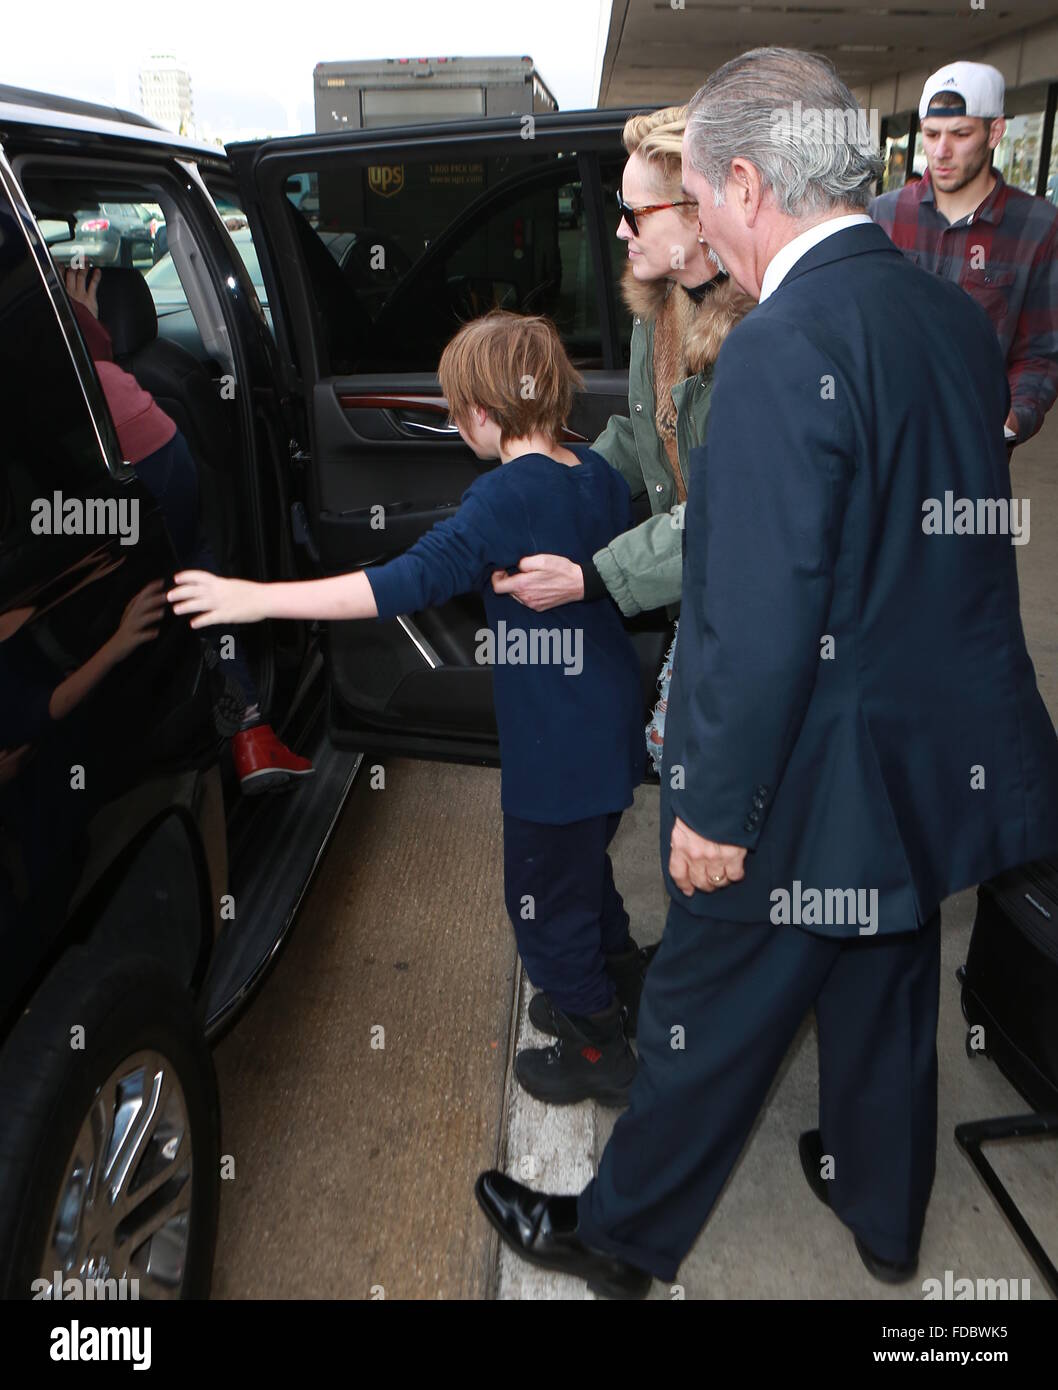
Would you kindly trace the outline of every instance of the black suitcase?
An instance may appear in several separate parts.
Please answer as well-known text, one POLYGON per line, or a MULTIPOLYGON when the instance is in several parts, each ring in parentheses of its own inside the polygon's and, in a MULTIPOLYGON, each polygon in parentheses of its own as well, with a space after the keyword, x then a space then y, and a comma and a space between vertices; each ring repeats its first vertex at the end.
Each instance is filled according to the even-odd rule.
POLYGON ((967 1055, 990 1057, 1036 1113, 974 1121, 956 1125, 955 1137, 1010 1222, 1053 1294, 1058 1298, 1058 1270, 983 1153, 982 1144, 996 1140, 1058 1138, 1058 859, 1048 858, 1012 869, 981 885, 966 965, 956 972, 962 985, 961 1005, 968 1024, 967 1055))
POLYGON ((1058 859, 1045 859, 1010 870, 978 888, 978 909, 962 979, 962 1009, 969 1025, 966 1050, 991 1057, 1009 1080, 1035 1110, 1058 1110, 1058 859))

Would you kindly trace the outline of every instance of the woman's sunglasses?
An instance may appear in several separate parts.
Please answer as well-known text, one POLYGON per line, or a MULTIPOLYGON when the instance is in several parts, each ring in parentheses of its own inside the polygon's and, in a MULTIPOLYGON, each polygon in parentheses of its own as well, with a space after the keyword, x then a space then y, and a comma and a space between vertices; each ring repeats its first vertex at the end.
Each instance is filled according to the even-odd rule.
POLYGON ((621 191, 617 189, 616 196, 619 209, 634 236, 638 235, 637 217, 668 208, 686 206, 697 206, 696 200, 686 200, 649 205, 638 208, 633 208, 624 201, 621 191))

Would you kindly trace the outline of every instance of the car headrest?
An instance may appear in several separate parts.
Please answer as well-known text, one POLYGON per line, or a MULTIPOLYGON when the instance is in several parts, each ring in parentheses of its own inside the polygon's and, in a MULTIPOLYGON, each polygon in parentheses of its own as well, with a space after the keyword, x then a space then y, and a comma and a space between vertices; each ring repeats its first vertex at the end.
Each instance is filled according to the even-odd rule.
POLYGON ((138 351, 157 336, 157 316, 153 299, 143 275, 135 269, 108 267, 101 272, 98 291, 99 318, 111 335, 115 359, 120 359, 138 351))

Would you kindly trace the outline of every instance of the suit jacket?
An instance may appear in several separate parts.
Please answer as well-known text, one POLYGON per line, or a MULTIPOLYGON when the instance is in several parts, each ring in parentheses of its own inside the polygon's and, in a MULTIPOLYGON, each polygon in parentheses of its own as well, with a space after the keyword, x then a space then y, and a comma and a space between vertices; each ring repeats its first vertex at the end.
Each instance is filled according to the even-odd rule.
POLYGON ((732 331, 718 356, 706 442, 690 454, 682 612, 663 748, 661 846, 667 888, 691 912, 733 920, 785 922, 839 938, 913 930, 952 892, 1058 847, 1058 739, 1038 691, 1021 624, 1013 529, 1025 523, 1024 506, 1010 511, 1011 485, 1002 429, 1010 401, 1002 356, 989 319, 961 288, 912 265, 875 225, 836 232, 802 256, 776 291, 732 331), (667 874, 673 816, 714 840, 748 847, 745 881, 686 899, 667 874))

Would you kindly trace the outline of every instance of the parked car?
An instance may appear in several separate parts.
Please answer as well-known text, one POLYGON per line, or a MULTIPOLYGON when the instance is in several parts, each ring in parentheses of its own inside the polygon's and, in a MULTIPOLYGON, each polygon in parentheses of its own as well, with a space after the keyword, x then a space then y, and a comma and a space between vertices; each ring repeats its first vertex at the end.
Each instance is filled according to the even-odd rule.
POLYGON ((100 266, 113 265, 130 267, 140 262, 151 263, 153 259, 154 228, 149 213, 139 205, 130 203, 108 202, 94 207, 77 210, 71 237, 50 243, 53 257, 58 261, 67 264, 76 257, 82 257, 86 265, 100 266))
MULTIPOLYGON (((145 274, 144 278, 153 299, 158 322, 158 335, 181 346, 194 355, 201 356, 201 338, 188 302, 187 295, 171 254, 167 250, 145 274)), ((270 327, 271 321, 267 301, 267 292, 249 228, 244 225, 231 233, 231 239, 244 263, 270 327)))
MULTIPOLYGON (((623 162, 621 111, 542 114, 528 143, 516 117, 243 143, 222 152, 111 110, 0 90, 0 346, 6 441, 0 468, 0 1180, 0 1294, 26 1298, 34 1279, 136 1276, 143 1298, 207 1293, 216 1226, 220 1118, 208 1043, 238 1014, 286 937, 363 755, 397 754, 497 764, 491 673, 475 659, 485 610, 477 594, 383 623, 260 625, 245 635, 267 717, 290 746, 314 760, 318 775, 289 796, 244 801, 231 772, 202 636, 167 611, 155 638, 126 653, 61 719, 52 717, 49 692, 71 672, 95 670, 137 593, 176 564, 163 518, 126 464, 56 264, 64 255, 52 237, 78 211, 132 196, 163 215, 168 250, 143 283, 128 265, 104 269, 115 356, 190 430, 208 534, 224 571, 262 579, 311 577, 386 560, 451 513, 483 466, 450 426, 435 372, 440 350, 460 321, 497 303, 552 315, 586 383, 571 417, 571 437, 594 439, 612 413, 627 413, 628 322, 616 286, 622 262, 611 209, 623 162), (138 514, 137 536, 83 523, 138 514), (559 237, 571 186, 583 213, 559 237)), ((671 630, 662 614, 629 625, 641 659, 645 714, 671 630)))

